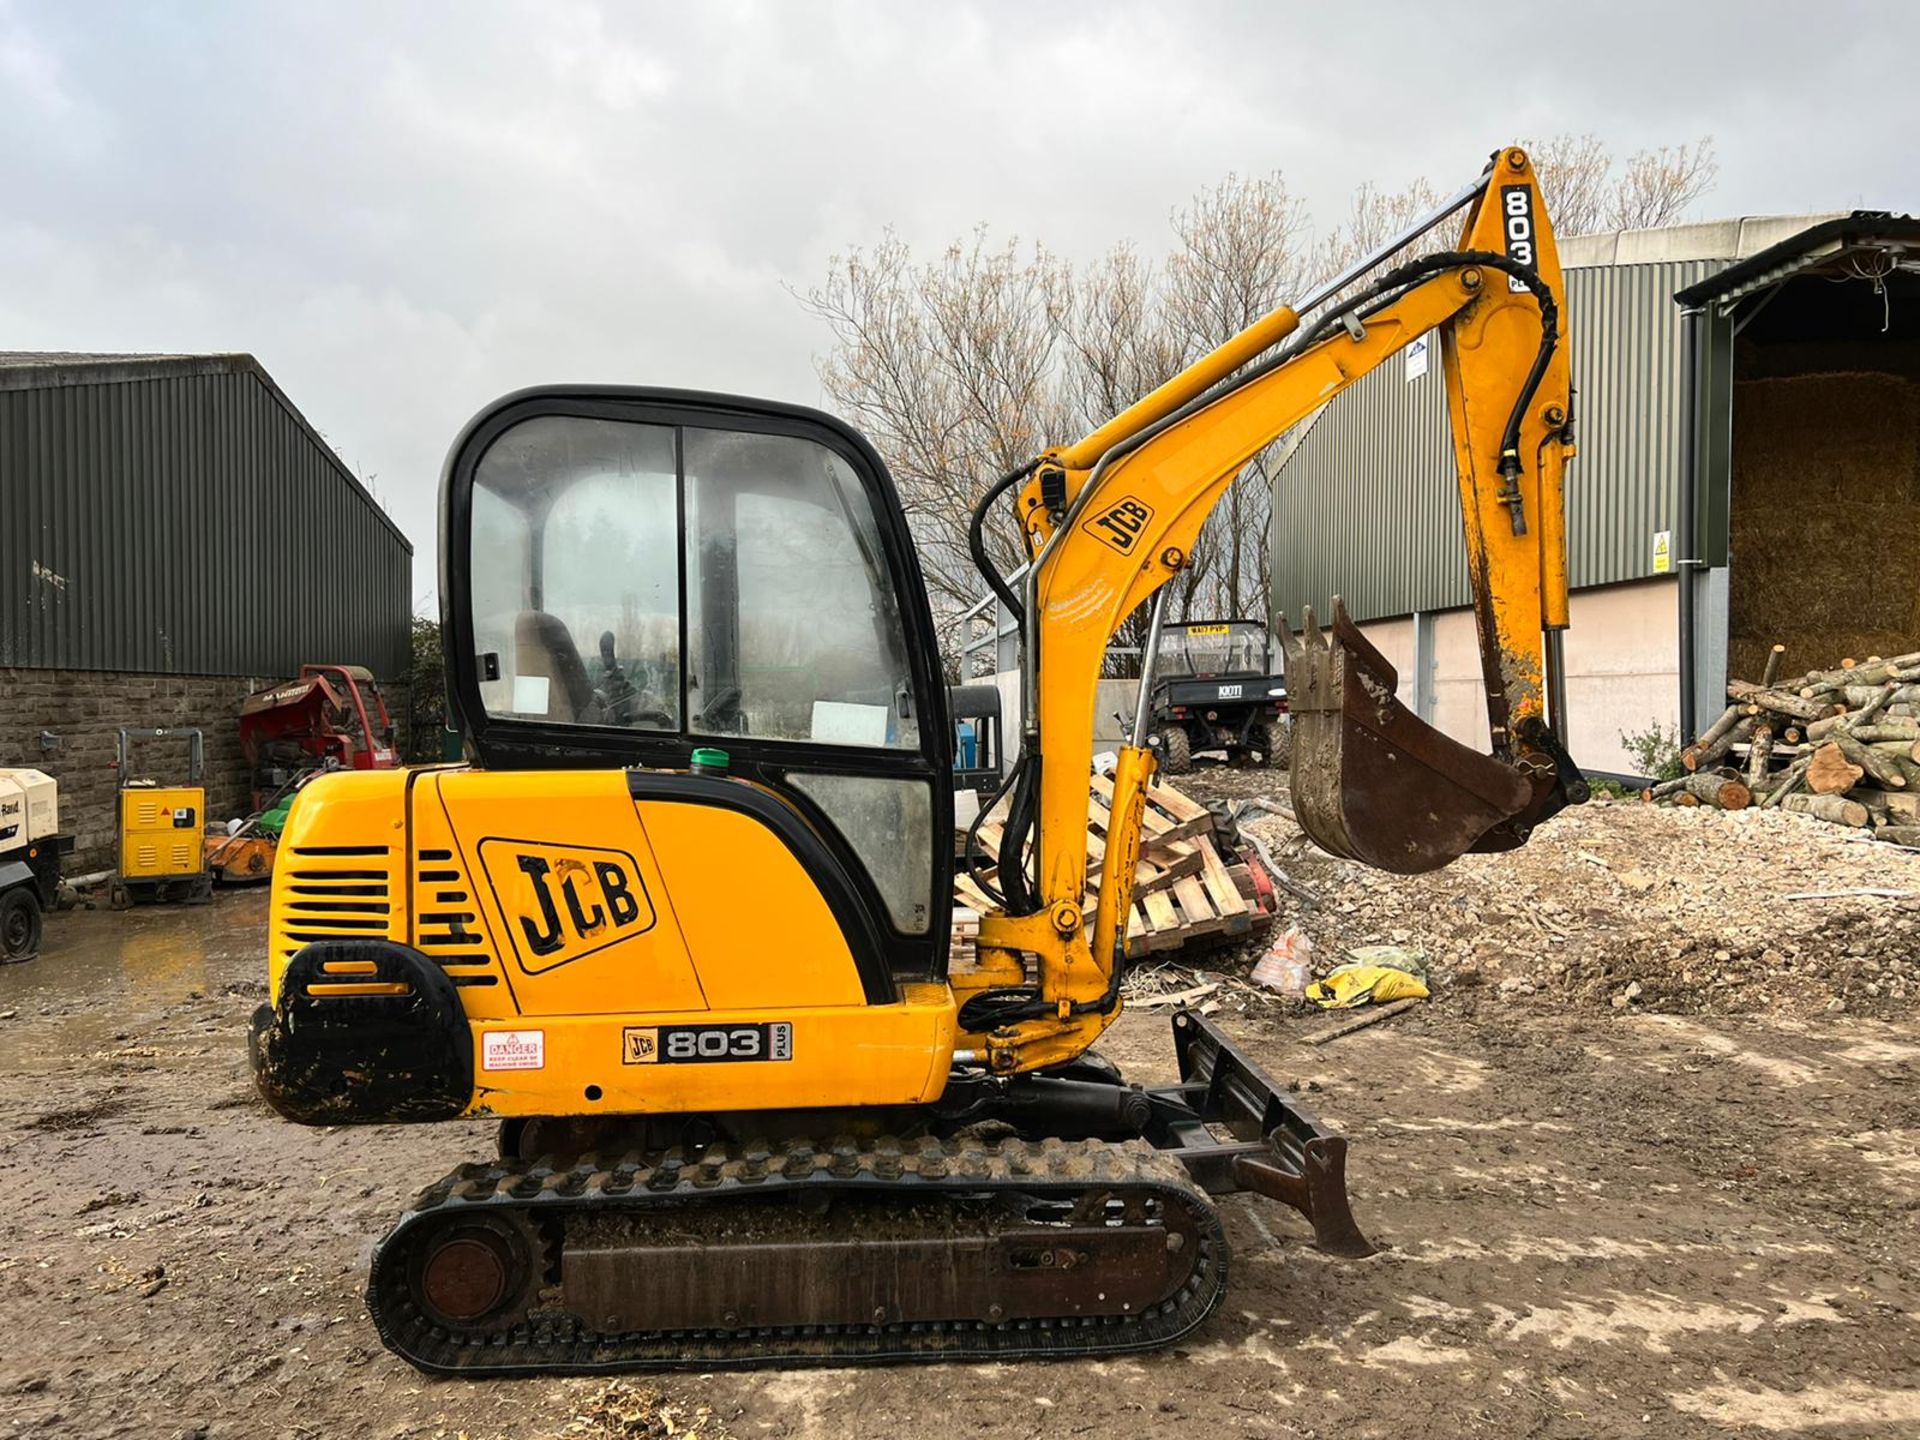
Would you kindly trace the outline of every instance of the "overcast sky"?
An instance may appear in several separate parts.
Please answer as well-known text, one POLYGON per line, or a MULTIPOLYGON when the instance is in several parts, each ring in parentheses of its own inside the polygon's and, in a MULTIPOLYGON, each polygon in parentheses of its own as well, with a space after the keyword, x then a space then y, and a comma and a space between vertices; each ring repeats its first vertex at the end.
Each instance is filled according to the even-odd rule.
POLYGON ((1593 131, 1620 151, 1712 135, 1722 173, 1700 216, 1920 206, 1911 67, 1920 47, 1920 5, 1716 3, 1505 5, 1369 0, 1340 5, 732 3, 110 4, 0 1, 0 349, 252 352, 378 493, 416 545, 415 592, 433 594, 434 492, 447 443, 476 408, 514 387, 556 381, 674 384, 823 403, 811 360, 825 338, 788 292, 817 282, 830 255, 891 225, 929 249, 981 222, 1087 257, 1128 236, 1158 254, 1171 207, 1227 173, 1278 170, 1331 222, 1361 180, 1464 182, 1494 146, 1520 135, 1593 131))

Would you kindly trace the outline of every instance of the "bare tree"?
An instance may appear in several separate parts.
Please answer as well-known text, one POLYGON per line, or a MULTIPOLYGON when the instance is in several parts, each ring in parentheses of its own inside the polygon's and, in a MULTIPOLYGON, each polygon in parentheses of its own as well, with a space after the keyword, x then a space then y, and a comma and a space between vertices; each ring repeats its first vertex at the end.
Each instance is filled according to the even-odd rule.
MULTIPOLYGON (((1186 333, 1189 361, 1206 354, 1302 291, 1318 266, 1305 205, 1277 172, 1259 178, 1231 175, 1175 212, 1172 225, 1179 244, 1169 261, 1165 303, 1171 325, 1186 333)), ((1208 613, 1199 619, 1265 615, 1270 541, 1271 489, 1262 466, 1251 465, 1234 481, 1202 532, 1217 569, 1211 585, 1198 584, 1183 599, 1181 616, 1193 616, 1196 606, 1208 613)))
MULTIPOLYGON (((1023 462, 1063 430, 1064 413, 1055 382, 1059 315, 1068 298, 1066 268, 1042 248, 991 244, 983 230, 930 263, 916 263, 907 245, 889 230, 871 250, 854 250, 831 260, 827 281, 802 299, 830 327, 836 344, 817 364, 822 383, 889 461, 938 613, 949 626, 981 590, 965 537, 970 509, 994 475, 1023 462)), ((1009 571, 1020 562, 1020 536, 1004 523, 986 536, 997 564, 1009 571)))
POLYGON ((1673 223, 1711 188, 1719 170, 1709 136, 1692 143, 1635 152, 1616 182, 1612 199, 1611 227, 1621 229, 1653 228, 1673 223))
POLYGON ((1565 237, 1660 226, 1674 222, 1711 188, 1718 169, 1711 136, 1674 146, 1636 152, 1621 166, 1612 151, 1592 134, 1576 136, 1563 135, 1525 145, 1534 161, 1556 230, 1565 237))

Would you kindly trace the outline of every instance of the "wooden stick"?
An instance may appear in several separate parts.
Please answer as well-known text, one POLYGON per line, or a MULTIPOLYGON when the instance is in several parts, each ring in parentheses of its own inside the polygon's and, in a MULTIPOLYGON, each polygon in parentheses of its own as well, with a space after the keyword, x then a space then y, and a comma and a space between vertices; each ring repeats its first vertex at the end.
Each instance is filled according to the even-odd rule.
POLYGON ((1419 999, 1407 998, 1372 1007, 1363 1014, 1355 1018, 1318 1031, 1305 1038, 1305 1044, 1319 1046, 1383 1021, 1420 1003, 1419 999))
POLYGON ((1218 982, 1209 981, 1179 992, 1126 1000, 1127 1008, 1145 1008, 1162 1005, 1184 1005, 1208 995, 1219 988, 1218 982))

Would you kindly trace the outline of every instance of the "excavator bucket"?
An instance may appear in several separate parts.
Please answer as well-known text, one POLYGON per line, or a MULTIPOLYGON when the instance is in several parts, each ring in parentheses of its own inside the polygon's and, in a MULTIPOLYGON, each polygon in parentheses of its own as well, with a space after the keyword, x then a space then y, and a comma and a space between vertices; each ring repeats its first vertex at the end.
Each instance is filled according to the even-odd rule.
POLYGON ((1279 636, 1286 658, 1286 682, 1293 727, 1291 791, 1296 815, 1307 835, 1328 852, 1397 874, 1417 874, 1440 868, 1476 846, 1490 830, 1520 814, 1533 799, 1533 787, 1515 768, 1456 742, 1420 720, 1396 698, 1398 673, 1351 621, 1337 596, 1331 629, 1323 635, 1309 606, 1299 637, 1280 617, 1279 636))

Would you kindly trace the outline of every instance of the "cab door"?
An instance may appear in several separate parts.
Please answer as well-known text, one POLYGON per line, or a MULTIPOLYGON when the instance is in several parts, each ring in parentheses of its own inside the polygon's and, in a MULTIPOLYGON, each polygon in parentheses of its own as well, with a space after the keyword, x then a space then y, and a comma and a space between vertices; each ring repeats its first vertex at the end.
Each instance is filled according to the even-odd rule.
MULTIPOLYGON (((769 403, 680 392, 599 389, 523 392, 481 413, 456 444, 443 485, 442 605, 453 706, 472 754, 490 770, 607 767, 685 773, 700 748, 707 770, 756 787, 800 828, 781 840, 819 879, 843 930, 863 955, 868 1003, 890 999, 896 982, 944 974, 951 862, 951 742, 931 617, 902 511, 885 468, 857 433, 823 414, 769 403)), ((740 875, 733 895, 743 907, 756 903, 752 875, 740 875)), ((694 785, 686 794, 724 801, 724 793, 694 785)))

